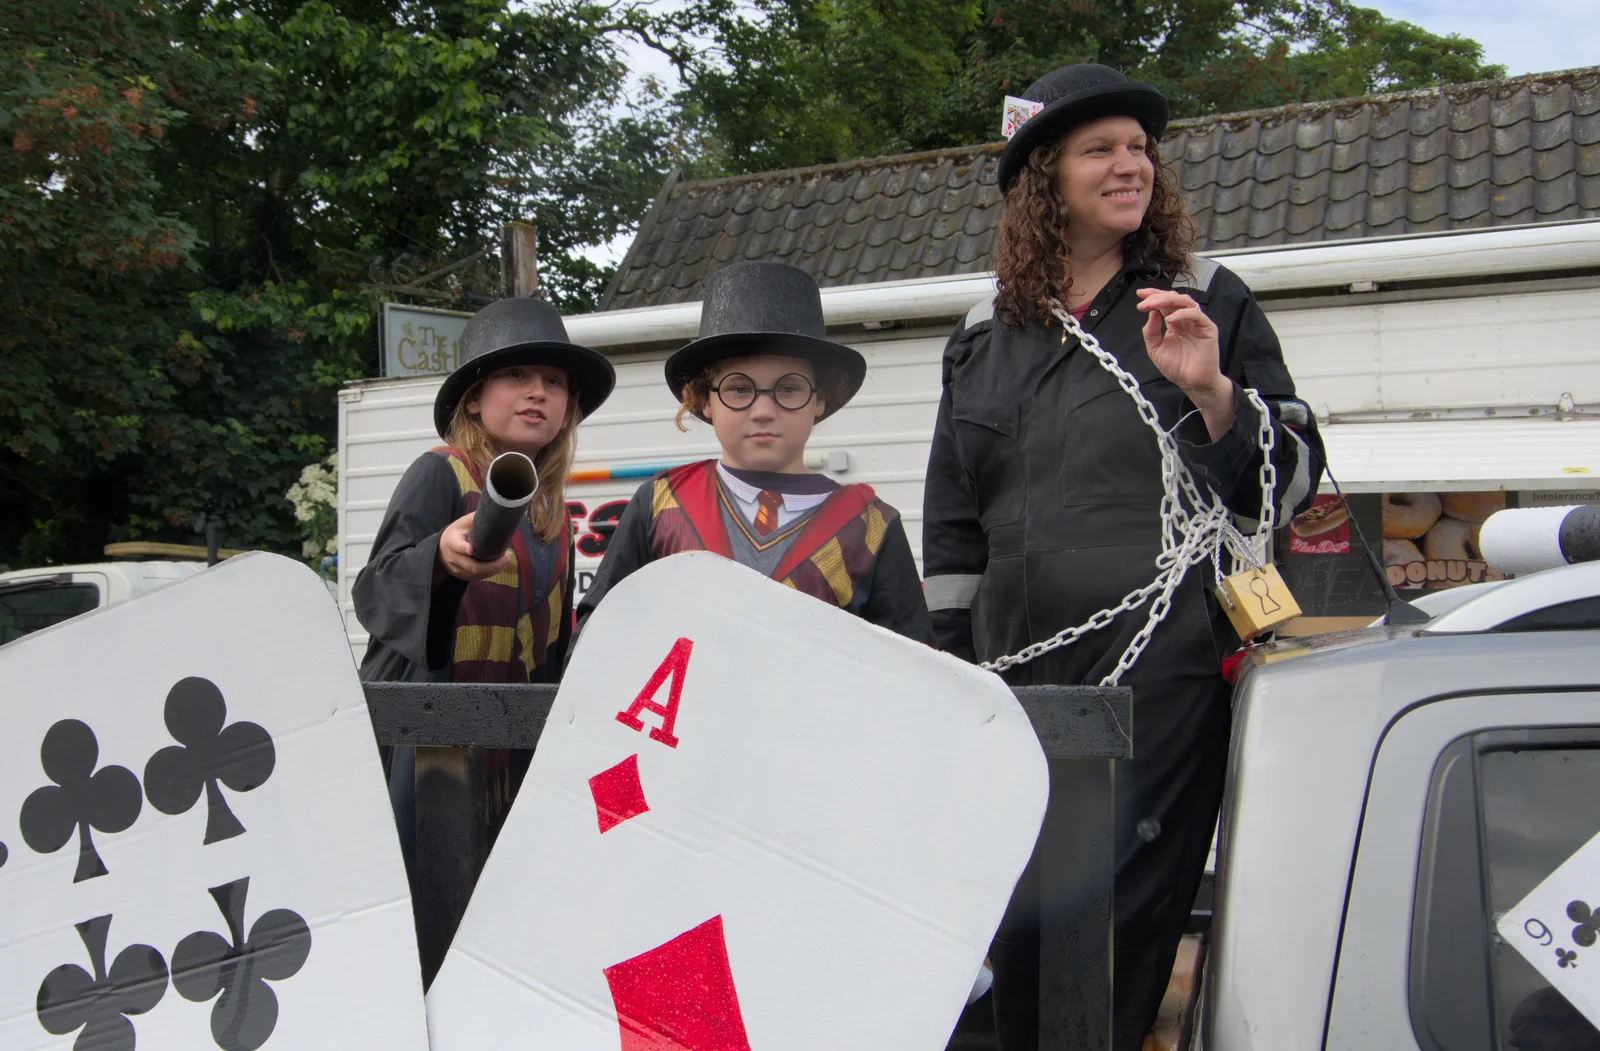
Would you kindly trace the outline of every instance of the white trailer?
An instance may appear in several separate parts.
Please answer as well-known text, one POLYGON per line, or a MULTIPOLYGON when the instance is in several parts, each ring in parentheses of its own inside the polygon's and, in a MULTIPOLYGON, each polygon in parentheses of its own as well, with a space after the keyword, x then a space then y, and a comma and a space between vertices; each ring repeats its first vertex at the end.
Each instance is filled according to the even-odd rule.
MULTIPOLYGON (((1507 490, 1529 501, 1596 499, 1600 478, 1600 220, 1213 254, 1262 297, 1302 396, 1318 412, 1332 467, 1346 493, 1507 490)), ((992 274, 825 288, 821 298, 831 337, 859 348, 870 364, 865 385, 851 404, 817 428, 810 449, 839 481, 869 483, 904 515, 913 551, 919 553, 923 476, 939 394, 941 352, 955 319, 993 292, 992 274)), ((619 376, 613 398, 581 429, 577 469, 626 474, 630 468, 712 457, 718 449, 709 427, 693 422, 687 434, 673 427, 676 405, 664 385, 661 362, 698 330, 698 302, 568 317, 570 337, 611 355, 619 376)), ((363 380, 341 391, 339 411, 339 597, 358 658, 367 639, 350 606, 350 586, 364 564, 393 487, 412 459, 439 442, 429 419, 439 377, 363 380)), ((590 527, 616 514, 642 481, 636 477, 574 483, 567 489, 578 537, 580 593, 593 576, 605 538, 590 527)))

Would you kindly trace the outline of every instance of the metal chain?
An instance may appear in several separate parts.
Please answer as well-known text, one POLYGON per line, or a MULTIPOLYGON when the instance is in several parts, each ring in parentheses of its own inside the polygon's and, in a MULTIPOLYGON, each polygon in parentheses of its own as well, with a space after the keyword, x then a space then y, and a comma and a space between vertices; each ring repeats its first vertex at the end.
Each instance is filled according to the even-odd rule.
POLYGON ((1051 311, 1064 327, 1063 342, 1069 334, 1110 373, 1133 400, 1141 418, 1155 434, 1161 457, 1163 496, 1160 506, 1162 549, 1156 560, 1157 575, 1150 584, 1127 594, 1117 606, 1101 610, 1084 622, 1014 653, 980 665, 984 669, 998 672, 1030 661, 1111 624, 1118 615, 1138 608, 1155 595, 1146 622, 1124 651, 1114 669, 1100 683, 1112 687, 1135 662, 1170 609, 1173 594, 1190 568, 1211 559, 1221 582, 1221 554, 1225 547, 1232 557, 1233 573, 1250 564, 1259 568, 1267 558, 1275 514, 1276 469, 1271 460, 1275 439, 1268 407, 1254 388, 1243 391, 1260 416, 1259 442, 1263 455, 1259 477, 1263 508, 1253 535, 1247 539, 1235 525, 1222 499, 1210 490, 1203 496, 1170 433, 1162 428, 1155 408, 1144 395, 1137 380, 1055 300, 1050 301, 1051 311))

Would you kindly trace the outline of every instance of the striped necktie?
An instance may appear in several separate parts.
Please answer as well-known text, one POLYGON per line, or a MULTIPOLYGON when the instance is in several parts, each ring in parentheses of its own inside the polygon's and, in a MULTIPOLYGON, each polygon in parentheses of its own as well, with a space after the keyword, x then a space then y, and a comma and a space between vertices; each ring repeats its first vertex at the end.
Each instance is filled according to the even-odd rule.
POLYGON ((758 535, 765 537, 769 535, 777 528, 779 511, 782 501, 782 495, 771 490, 762 490, 758 496, 758 508, 754 522, 754 528, 758 535))

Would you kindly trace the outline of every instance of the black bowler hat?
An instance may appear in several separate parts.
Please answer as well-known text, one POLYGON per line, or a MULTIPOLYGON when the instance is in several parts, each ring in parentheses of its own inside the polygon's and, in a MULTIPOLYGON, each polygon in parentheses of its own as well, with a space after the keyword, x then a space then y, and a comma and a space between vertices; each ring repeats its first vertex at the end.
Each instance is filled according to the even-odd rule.
POLYGON ((776 262, 739 262, 713 273, 704 284, 699 337, 672 355, 665 364, 665 378, 675 397, 681 398, 685 386, 716 363, 734 357, 773 355, 793 356, 807 360, 820 372, 830 372, 841 378, 843 394, 837 405, 829 402, 821 419, 833 414, 858 392, 866 373, 866 361, 859 352, 827 339, 818 286, 810 275, 796 267, 776 262))
POLYGON ((457 366, 437 393, 434 409, 435 430, 445 438, 453 415, 464 394, 475 383, 498 369, 517 364, 548 365, 566 370, 573 386, 577 389, 579 407, 584 417, 590 416, 610 396, 615 384, 615 371, 608 359, 597 351, 570 342, 559 313, 545 301, 529 298, 501 299, 482 308, 467 323, 457 345, 457 366))
POLYGON ((1152 140, 1158 140, 1166 128, 1170 110, 1167 101, 1156 88, 1148 84, 1128 81, 1124 75, 1104 65, 1085 63, 1057 68, 1032 83, 1021 97, 1045 106, 1020 126, 1004 147, 999 166, 999 186, 1006 193, 1034 150, 1057 141, 1073 127, 1108 116, 1128 116, 1137 120, 1152 140))

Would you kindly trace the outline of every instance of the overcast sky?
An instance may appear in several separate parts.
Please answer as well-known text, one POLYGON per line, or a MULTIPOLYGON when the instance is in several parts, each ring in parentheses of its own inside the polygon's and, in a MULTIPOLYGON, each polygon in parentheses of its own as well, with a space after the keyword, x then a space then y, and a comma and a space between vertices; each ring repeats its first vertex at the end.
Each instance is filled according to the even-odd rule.
POLYGON ((1362 5, 1375 7, 1391 18, 1404 19, 1439 34, 1457 33, 1475 39, 1484 46, 1486 62, 1504 64, 1511 75, 1545 72, 1600 64, 1600 35, 1595 28, 1600 19, 1600 5, 1594 0, 1517 0, 1513 4, 1498 0, 1370 0, 1362 5))

